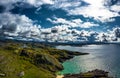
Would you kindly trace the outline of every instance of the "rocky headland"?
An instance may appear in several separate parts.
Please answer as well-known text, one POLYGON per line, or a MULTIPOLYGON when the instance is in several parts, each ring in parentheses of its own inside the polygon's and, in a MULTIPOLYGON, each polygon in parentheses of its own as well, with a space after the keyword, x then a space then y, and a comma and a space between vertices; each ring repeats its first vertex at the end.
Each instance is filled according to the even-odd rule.
POLYGON ((108 72, 109 74, 109 72, 97 69, 94 70, 82 73, 76 74, 67 74, 62 77, 63 78, 112 78, 114 77, 109 77, 108 72))
POLYGON ((75 56, 81 55, 85 55, 89 53, 74 52, 65 50, 63 50, 55 49, 55 48, 48 46, 50 45, 36 43, 28 42, 20 42, 9 40, 11 41, 0 41, 0 78, 4 77, 5 78, 22 78, 20 77, 27 78, 56 78, 56 72, 60 71, 64 69, 61 63, 74 57, 75 56))

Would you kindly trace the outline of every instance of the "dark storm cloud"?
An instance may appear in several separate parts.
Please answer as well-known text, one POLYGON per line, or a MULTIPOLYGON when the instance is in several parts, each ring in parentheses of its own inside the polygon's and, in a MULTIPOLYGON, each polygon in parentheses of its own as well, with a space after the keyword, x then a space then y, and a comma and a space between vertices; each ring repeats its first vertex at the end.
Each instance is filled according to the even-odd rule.
POLYGON ((2 25, 1 31, 2 30, 3 32, 7 32, 14 33, 15 32, 17 27, 16 24, 12 23, 14 24, 10 24, 2 25))

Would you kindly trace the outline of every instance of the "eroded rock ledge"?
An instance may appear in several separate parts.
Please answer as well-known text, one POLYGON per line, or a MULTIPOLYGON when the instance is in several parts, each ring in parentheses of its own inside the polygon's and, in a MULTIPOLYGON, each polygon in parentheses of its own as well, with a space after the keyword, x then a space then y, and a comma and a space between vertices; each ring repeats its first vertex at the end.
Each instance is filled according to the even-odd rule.
POLYGON ((109 72, 97 69, 83 73, 75 74, 68 74, 64 75, 64 77, 62 78, 112 78, 114 77, 109 77, 108 72, 109 74, 109 72))

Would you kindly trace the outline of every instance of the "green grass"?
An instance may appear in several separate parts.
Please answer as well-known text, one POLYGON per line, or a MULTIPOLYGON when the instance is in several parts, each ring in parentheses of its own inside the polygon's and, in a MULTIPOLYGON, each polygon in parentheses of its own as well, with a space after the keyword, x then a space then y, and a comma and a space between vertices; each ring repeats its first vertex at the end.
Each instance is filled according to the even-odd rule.
MULTIPOLYGON (((63 62, 66 58, 70 57, 73 53, 74 52, 69 53, 71 52, 64 50, 59 50, 42 44, 36 43, 33 44, 33 43, 16 42, 12 41, 7 41, 5 42, 0 42, 0 74, 5 74, 6 76, 2 78, 54 78, 56 77, 55 73, 63 69, 61 62, 61 61, 63 62), (19 76, 20 72, 21 72, 24 71, 24 73, 25 73, 23 77, 21 77, 19 76), (23 48, 23 46, 25 43, 27 47, 25 48, 23 48)), ((1 78, 3 77, 0 76, 0 77, 1 78)), ((79 54, 81 54, 80 52, 79 54)))
MULTIPOLYGON (((39 66, 39 67, 34 64, 33 64, 32 60, 33 61, 34 54, 39 53, 42 51, 42 52, 44 55, 43 51, 45 50, 38 51, 40 52, 30 49, 25 49, 30 53, 27 53, 31 56, 29 57, 31 58, 22 56, 19 55, 22 48, 21 48, 17 45, 13 45, 11 46, 10 44, 6 44, 8 45, 2 46, 0 48, 0 73, 2 73, 6 74, 6 76, 2 78, 20 78, 19 76, 18 76, 21 71, 24 71, 25 73, 25 74, 22 78, 55 78, 55 75, 48 70, 43 68, 44 67, 39 66), (33 56, 32 54, 33 52, 33 56)), ((44 66, 46 66, 45 64, 44 66)))
POLYGON ((24 77, 22 78, 50 78, 54 77, 51 72, 45 69, 39 67, 39 68, 33 64, 32 65, 29 61, 22 59, 21 58, 21 57, 15 54, 13 53, 15 52, 3 50, 0 50, 0 55, 2 58, 0 61, 0 70, 6 74, 6 77, 3 78, 19 78, 18 74, 22 71, 26 72, 25 73, 24 77))

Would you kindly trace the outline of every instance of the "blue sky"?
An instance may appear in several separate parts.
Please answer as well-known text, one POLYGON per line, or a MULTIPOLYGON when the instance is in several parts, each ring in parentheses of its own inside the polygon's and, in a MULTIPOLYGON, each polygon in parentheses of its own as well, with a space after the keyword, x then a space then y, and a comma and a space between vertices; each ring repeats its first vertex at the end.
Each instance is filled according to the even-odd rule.
POLYGON ((0 33, 2 37, 5 37, 15 39, 35 40, 40 40, 45 41, 43 40, 48 39, 50 41, 74 41, 86 41, 90 42, 99 41, 110 41, 110 42, 114 41, 119 42, 120 34, 120 1, 118 0, 1 0, 0 3, 0 33), (48 32, 47 36, 46 37, 45 32, 48 32), (56 33, 51 31, 56 30, 56 33))

